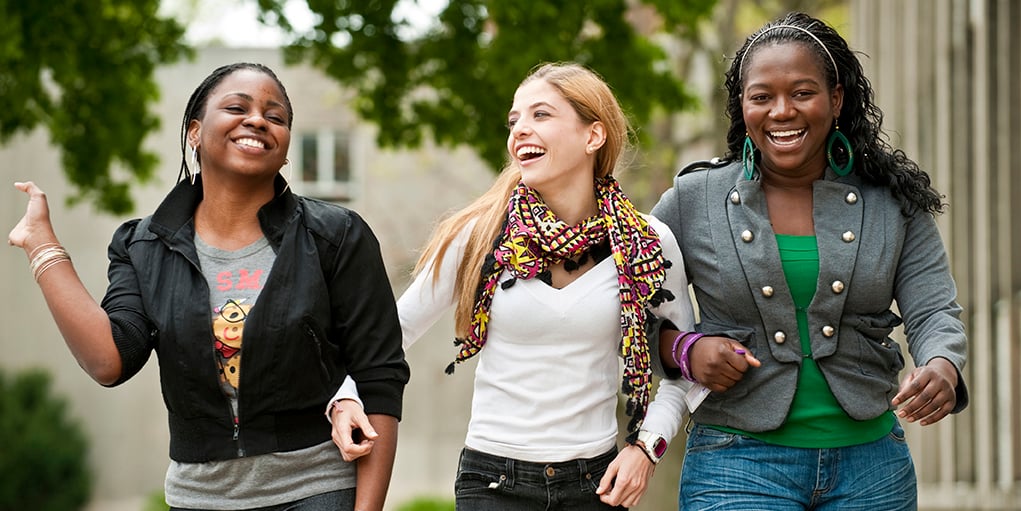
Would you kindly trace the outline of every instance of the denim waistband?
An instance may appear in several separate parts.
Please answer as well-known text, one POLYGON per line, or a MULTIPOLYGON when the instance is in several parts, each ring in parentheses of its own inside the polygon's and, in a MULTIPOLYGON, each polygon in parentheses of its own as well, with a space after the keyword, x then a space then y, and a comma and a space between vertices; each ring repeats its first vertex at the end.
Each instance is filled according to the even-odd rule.
POLYGON ((523 461, 489 454, 465 447, 461 454, 460 466, 462 470, 476 470, 498 474, 501 486, 513 488, 515 482, 526 483, 551 484, 561 482, 578 481, 584 484, 594 480, 598 484, 598 478, 606 469, 616 456, 617 448, 615 447, 605 453, 595 457, 548 463, 523 461))

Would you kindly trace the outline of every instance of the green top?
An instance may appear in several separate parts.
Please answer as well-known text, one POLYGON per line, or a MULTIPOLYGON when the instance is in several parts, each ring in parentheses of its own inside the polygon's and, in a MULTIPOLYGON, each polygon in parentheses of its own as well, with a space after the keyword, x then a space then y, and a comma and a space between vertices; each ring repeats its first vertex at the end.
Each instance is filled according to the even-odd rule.
POLYGON ((812 448, 832 448, 863 444, 879 439, 891 431, 895 418, 892 412, 887 412, 873 419, 862 421, 852 419, 840 406, 812 356, 806 311, 815 293, 819 269, 819 254, 815 236, 776 235, 783 270, 795 304, 799 338, 803 357, 798 379, 798 386, 785 423, 778 429, 765 432, 753 433, 722 427, 718 429, 751 437, 767 443, 793 447, 812 448))

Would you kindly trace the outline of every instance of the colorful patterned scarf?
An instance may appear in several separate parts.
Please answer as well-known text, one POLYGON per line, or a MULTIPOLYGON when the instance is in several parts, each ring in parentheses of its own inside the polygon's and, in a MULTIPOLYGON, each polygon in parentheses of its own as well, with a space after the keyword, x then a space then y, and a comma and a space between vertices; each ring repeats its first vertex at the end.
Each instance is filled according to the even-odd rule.
POLYGON ((658 235, 636 209, 612 177, 596 180, 596 192, 600 212, 575 226, 569 226, 557 218, 536 192, 523 184, 519 184, 510 198, 504 232, 495 240, 493 253, 483 263, 481 280, 467 337, 455 341, 461 348, 454 362, 447 367, 447 373, 452 373, 455 366, 479 352, 486 343, 490 309, 501 272, 507 268, 516 279, 534 279, 555 265, 582 255, 608 238, 618 277, 621 312, 620 322, 622 335, 620 350, 624 363, 622 390, 628 397, 626 410, 631 419, 627 430, 636 431, 644 418, 651 392, 651 370, 649 349, 645 333, 646 305, 655 306, 674 297, 669 291, 661 288, 670 262, 664 259, 658 235))

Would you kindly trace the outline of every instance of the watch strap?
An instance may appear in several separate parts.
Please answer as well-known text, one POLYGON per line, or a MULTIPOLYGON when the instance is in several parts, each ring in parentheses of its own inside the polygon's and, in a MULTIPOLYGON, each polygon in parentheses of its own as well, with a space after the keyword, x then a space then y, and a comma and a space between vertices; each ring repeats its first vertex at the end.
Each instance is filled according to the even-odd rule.
POLYGON ((657 464, 665 454, 667 447, 667 442, 661 435, 644 430, 639 430, 631 443, 642 450, 652 463, 657 464))

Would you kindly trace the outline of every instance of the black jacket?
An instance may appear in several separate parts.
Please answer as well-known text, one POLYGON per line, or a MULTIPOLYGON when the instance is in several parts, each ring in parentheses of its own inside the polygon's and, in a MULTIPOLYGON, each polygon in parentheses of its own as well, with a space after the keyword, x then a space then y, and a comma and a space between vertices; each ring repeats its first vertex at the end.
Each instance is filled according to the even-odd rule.
POLYGON ((385 414, 400 418, 403 390, 410 374, 401 345, 401 333, 394 299, 376 239, 368 226, 353 210, 292 194, 278 177, 276 197, 258 211, 263 232, 276 253, 275 264, 245 324, 244 361, 240 375, 238 421, 235 427, 229 402, 221 390, 214 355, 208 286, 199 266, 195 245, 193 214, 202 196, 201 183, 179 182, 151 217, 128 221, 116 231, 109 248, 109 287, 101 305, 110 316, 114 338, 123 359, 123 372, 117 385, 138 372, 155 349, 159 360, 161 387, 169 418, 171 458, 181 462, 199 462, 302 449, 331 439, 330 426, 324 415, 325 405, 349 373, 356 382, 367 413, 385 414))

